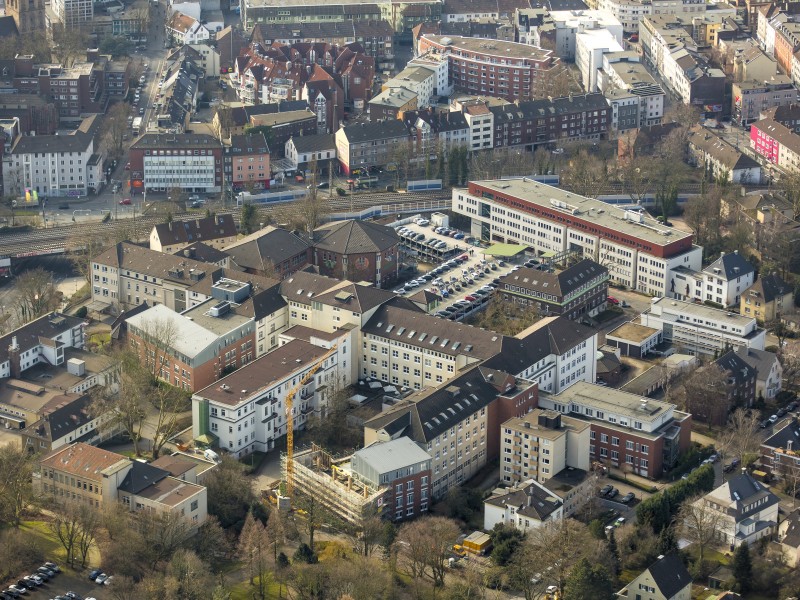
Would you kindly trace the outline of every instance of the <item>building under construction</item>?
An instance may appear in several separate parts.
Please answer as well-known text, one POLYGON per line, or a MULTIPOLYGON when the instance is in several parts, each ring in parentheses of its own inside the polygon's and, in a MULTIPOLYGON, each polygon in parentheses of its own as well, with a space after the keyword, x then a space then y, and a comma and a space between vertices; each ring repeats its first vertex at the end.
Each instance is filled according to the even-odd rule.
MULTIPOLYGON (((358 523, 368 507, 373 506, 387 519, 400 520, 411 518, 428 510, 428 488, 430 480, 430 456, 409 439, 404 437, 384 443, 377 443, 356 452, 350 456, 336 458, 315 444, 309 448, 294 453, 293 486, 295 491, 313 497, 339 518, 349 523, 358 523), (401 489, 400 494, 394 499, 393 489, 401 489)), ((282 452, 281 465, 284 480, 287 475, 287 455, 282 452)))

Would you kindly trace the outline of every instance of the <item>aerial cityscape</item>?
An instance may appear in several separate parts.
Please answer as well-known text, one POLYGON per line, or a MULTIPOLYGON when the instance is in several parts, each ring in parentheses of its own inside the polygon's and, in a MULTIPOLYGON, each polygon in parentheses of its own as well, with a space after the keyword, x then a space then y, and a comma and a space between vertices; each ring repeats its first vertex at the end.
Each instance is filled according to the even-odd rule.
POLYGON ((798 0, 4 0, 0 21, 0 600, 734 600, 800 599, 800 24, 798 0))

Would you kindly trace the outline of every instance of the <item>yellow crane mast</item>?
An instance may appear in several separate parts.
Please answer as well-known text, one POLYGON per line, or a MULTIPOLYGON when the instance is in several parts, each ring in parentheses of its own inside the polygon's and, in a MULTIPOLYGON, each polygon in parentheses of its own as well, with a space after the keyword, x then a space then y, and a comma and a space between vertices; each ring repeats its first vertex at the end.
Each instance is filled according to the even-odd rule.
POLYGON ((296 393, 307 383, 311 380, 316 373, 322 366, 326 359, 332 355, 338 348, 338 341, 321 357, 316 362, 308 372, 303 377, 298 384, 289 391, 286 397, 287 425, 287 433, 286 492, 287 496, 291 497, 293 493, 293 483, 294 467, 293 460, 294 448, 293 444, 294 432, 294 425, 293 402, 296 393))

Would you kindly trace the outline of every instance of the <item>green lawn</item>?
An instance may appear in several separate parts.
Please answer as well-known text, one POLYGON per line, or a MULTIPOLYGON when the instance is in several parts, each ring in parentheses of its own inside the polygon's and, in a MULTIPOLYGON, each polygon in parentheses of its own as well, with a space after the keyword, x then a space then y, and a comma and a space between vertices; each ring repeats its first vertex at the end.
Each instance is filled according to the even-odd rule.
MULTIPOLYGON (((33 538, 36 539, 42 550, 49 559, 60 564, 67 564, 66 552, 60 542, 51 530, 47 522, 43 521, 23 521, 20 526, 20 530, 24 531, 33 538)), ((87 560, 88 564, 100 564, 100 554, 97 548, 93 547, 90 552, 87 560)), ((80 563, 76 562, 77 569, 80 563)))
MULTIPOLYGON (((252 600, 257 592, 257 585, 251 586, 249 582, 249 577, 242 582, 230 588, 231 596, 231 600, 252 600)), ((267 598, 271 600, 279 598, 279 584, 271 580, 267 589, 267 598)), ((283 586, 282 597, 287 599, 287 593, 286 586, 283 586)))

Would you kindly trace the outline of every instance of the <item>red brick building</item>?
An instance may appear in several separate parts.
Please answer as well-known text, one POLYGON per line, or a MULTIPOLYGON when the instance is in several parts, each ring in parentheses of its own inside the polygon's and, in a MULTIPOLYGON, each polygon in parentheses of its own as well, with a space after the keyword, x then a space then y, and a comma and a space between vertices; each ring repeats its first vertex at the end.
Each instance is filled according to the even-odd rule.
POLYGON ((354 220, 330 223, 316 229, 314 233, 314 264, 318 266, 321 274, 339 279, 348 279, 352 281, 367 281, 373 283, 378 287, 389 285, 397 279, 399 265, 399 239, 394 229, 371 222, 354 220))
POLYGON ((537 47, 518 43, 457 36, 446 36, 426 34, 419 38, 419 54, 432 51, 448 56, 450 76, 455 89, 474 95, 485 95, 503 98, 511 102, 531 100, 539 84, 539 79, 546 76, 547 71, 558 66, 559 60, 552 51, 537 47))

